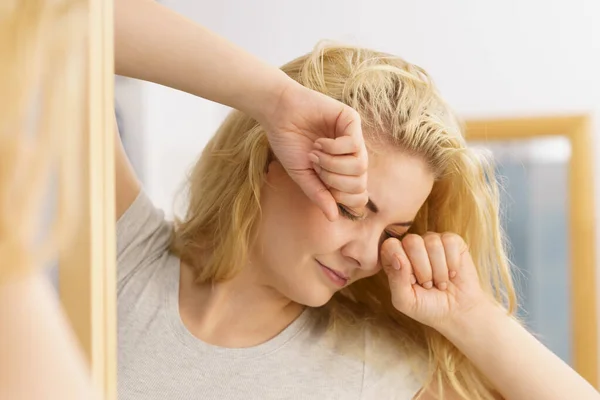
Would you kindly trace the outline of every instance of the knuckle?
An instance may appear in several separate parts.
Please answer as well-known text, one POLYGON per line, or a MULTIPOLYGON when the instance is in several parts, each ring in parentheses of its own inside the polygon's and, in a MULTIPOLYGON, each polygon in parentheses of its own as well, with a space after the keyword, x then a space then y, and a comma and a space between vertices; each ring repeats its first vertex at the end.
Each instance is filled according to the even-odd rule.
POLYGON ((423 239, 421 236, 414 234, 407 234, 402 240, 402 245, 408 250, 412 250, 417 248, 423 245, 423 239))
POLYGON ((329 190, 331 194, 336 201, 337 202, 343 204, 345 204, 345 194, 342 192, 336 189, 333 189, 333 188, 329 190))
POLYGON ((359 178, 357 187, 361 194, 362 193, 367 191, 367 177, 363 175, 359 178))
POLYGON ((361 207, 362 206, 366 206, 369 200, 369 196, 367 192, 365 190, 363 193, 359 195, 358 199, 359 199, 361 207))
POLYGON ((381 261, 385 261, 393 251, 392 252, 393 246, 392 248, 393 244, 390 237, 383 242, 381 246, 380 251, 382 257, 381 261))
POLYGON ((459 248, 465 245, 465 243, 461 236, 457 234, 450 232, 446 232, 441 235, 441 241, 445 247, 455 247, 459 248))
POLYGON ((382 245, 382 250, 385 249, 385 251, 390 253, 391 254, 400 250, 401 250, 400 246, 400 242, 398 238, 394 237, 390 237, 386 239, 385 239, 382 245))
POLYGON ((361 157, 358 159, 358 163, 357 168, 359 173, 363 173, 367 172, 368 168, 368 161, 365 157, 361 157))
POLYGON ((429 232, 424 235, 423 234, 423 239, 425 246, 429 249, 437 249, 437 248, 442 246, 442 242, 439 234, 431 232, 429 232))
POLYGON ((349 192, 350 192, 354 195, 360 195, 366 192, 366 185, 365 185, 361 182, 360 181, 355 179, 351 185, 351 187, 349 184, 349 192))
POLYGON ((338 139, 341 145, 348 150, 348 151, 353 153, 357 151, 360 147, 360 139, 354 136, 343 136, 338 139))

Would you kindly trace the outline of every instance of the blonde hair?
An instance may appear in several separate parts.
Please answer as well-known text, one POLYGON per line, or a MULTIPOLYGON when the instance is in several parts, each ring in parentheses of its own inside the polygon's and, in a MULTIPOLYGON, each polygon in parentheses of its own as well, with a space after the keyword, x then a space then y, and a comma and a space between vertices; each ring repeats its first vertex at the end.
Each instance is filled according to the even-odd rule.
MULTIPOLYGON (((505 304, 513 313, 516 301, 499 220, 499 195, 492 165, 487 158, 466 146, 459 123, 450 109, 440 97, 426 71, 398 57, 366 49, 322 43, 311 53, 286 64, 282 69, 291 77, 303 85, 350 105, 361 115, 365 135, 369 143, 384 143, 423 158, 435 173, 436 179, 432 192, 418 214, 410 231, 421 235, 428 231, 453 232, 461 235, 469 246, 477 266, 482 287, 500 303, 505 304)), ((232 112, 206 147, 190 176, 189 207, 185 218, 177 223, 172 247, 182 259, 193 266, 200 281, 221 281, 231 278, 243 267, 253 238, 255 224, 260 217, 260 190, 271 154, 265 133, 256 121, 239 112, 232 112)), ((390 289, 384 273, 357 282, 334 296, 328 309, 337 317, 357 315, 360 308, 380 321, 384 320, 395 333, 399 346, 418 348, 428 353, 430 370, 428 383, 445 383, 464 399, 492 399, 494 394, 489 384, 471 363, 442 335, 396 311, 391 303, 390 289)))
POLYGON ((79 141, 82 126, 85 49, 86 2, 79 0, 3 0, 0 6, 0 123, 0 260, 0 282, 30 272, 33 266, 45 261, 65 240, 74 220, 75 201, 80 197, 76 191, 79 186, 76 173, 78 169, 79 141), (57 217, 44 237, 40 238, 42 205, 49 197, 49 185, 55 175, 61 188, 57 206, 57 217))

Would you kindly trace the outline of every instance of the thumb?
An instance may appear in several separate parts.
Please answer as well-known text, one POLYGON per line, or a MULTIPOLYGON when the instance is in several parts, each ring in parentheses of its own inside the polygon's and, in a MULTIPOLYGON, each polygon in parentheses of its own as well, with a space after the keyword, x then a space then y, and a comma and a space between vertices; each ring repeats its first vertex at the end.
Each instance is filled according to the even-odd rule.
POLYGON ((338 206, 333 196, 327 187, 326 187, 317 174, 313 169, 309 169, 305 170, 288 172, 289 175, 296 183, 310 200, 319 207, 330 221, 336 220, 338 216, 338 206))
POLYGON ((350 136, 360 140, 361 143, 364 143, 363 138, 363 134, 362 130, 361 119, 359 113, 352 108, 346 105, 344 105, 340 112, 337 115, 335 121, 336 121, 335 130, 335 138, 342 136, 350 136))

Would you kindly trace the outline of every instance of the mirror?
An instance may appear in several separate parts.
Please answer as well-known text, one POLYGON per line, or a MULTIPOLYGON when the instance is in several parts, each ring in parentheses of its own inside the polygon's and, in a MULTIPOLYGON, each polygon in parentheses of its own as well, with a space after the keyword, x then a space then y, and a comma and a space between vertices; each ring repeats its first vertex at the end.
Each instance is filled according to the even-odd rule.
POLYGON ((520 303, 519 315, 533 333, 548 347, 566 362, 572 365, 571 297, 569 243, 569 195, 568 178, 571 147, 568 138, 561 136, 519 140, 473 141, 471 145, 488 149, 494 156, 498 176, 501 186, 502 224, 510 245, 509 252, 511 260, 515 267, 514 276, 520 303))
POLYGON ((503 222, 512 245, 511 258, 517 266, 516 281, 522 306, 519 312, 534 334, 579 373, 595 385, 598 377, 598 346, 596 300, 596 265, 595 212, 593 186, 593 147, 590 117, 585 115, 470 120, 466 122, 467 139, 474 146, 485 146, 496 156, 498 172, 504 179, 503 205, 505 212, 503 222))

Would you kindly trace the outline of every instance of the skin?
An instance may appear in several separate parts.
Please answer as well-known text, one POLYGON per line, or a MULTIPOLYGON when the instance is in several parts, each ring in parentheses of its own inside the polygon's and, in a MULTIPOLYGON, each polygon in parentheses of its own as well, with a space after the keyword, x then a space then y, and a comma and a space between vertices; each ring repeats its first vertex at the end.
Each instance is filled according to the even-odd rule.
POLYGON ((269 276, 270 285, 284 296, 297 303, 313 307, 324 305, 340 287, 333 283, 323 272, 318 262, 349 277, 348 284, 373 275, 380 271, 379 254, 381 243, 389 236, 401 237, 430 193, 433 183, 433 177, 423 160, 398 152, 391 152, 370 157, 368 192, 372 202, 376 205, 378 212, 367 210, 364 219, 354 220, 348 216, 343 216, 333 223, 326 220, 316 207, 300 192, 277 162, 271 163, 266 184, 263 190, 263 218, 259 227, 258 245, 253 254, 253 263, 262 266, 265 276, 269 276))
POLYGON ((252 250, 249 265, 231 281, 210 286, 195 287, 191 282, 193 276, 185 266, 182 275, 182 318, 194 334, 208 343, 229 347, 245 347, 263 342, 274 336, 298 316, 304 306, 317 307, 327 303, 341 287, 332 282, 317 261, 348 276, 348 285, 381 271, 380 254, 381 245, 388 236, 401 237, 407 231, 410 223, 431 191, 434 179, 426 164, 421 159, 396 151, 370 156, 368 193, 379 212, 367 210, 364 219, 356 220, 343 216, 331 223, 321 211, 301 190, 289 176, 279 162, 274 161, 269 166, 265 184, 262 189, 261 206, 264 213, 259 225, 256 245, 252 250), (257 326, 263 327, 260 332, 255 331, 257 326))
MULTIPOLYGON (((339 217, 335 201, 363 207, 367 203, 366 182, 367 155, 358 113, 350 107, 321 93, 308 89, 291 79, 279 69, 267 64, 229 41, 152 0, 117 0, 115 4, 115 70, 117 74, 153 82, 197 95, 242 111, 259 121, 267 133, 271 147, 292 179, 331 221, 339 217), (341 198, 336 197, 336 192, 328 191, 311 166, 306 154, 312 150, 314 142, 320 138, 334 138, 353 147, 352 153, 358 167, 351 175, 352 193, 341 190, 341 198)), ((117 216, 125 210, 134 197, 135 183, 122 184, 122 196, 117 196, 117 216)), ((134 178, 124 177, 124 181, 136 182, 134 178)))
MULTIPOLYGON (((398 202, 411 191, 392 180, 378 192, 371 167, 378 162, 367 158, 359 115, 347 106, 296 84, 275 68, 269 66, 206 29, 150 0, 120 0, 115 2, 115 69, 118 74, 151 81, 228 105, 252 116, 265 128, 273 151, 290 177, 331 222, 332 236, 322 236, 323 243, 312 239, 310 229, 302 229, 306 236, 297 235, 301 240, 281 255, 269 254, 266 248, 253 252, 253 263, 231 282, 211 288, 193 286, 191 270, 183 264, 181 277, 180 308, 183 321, 195 335, 209 342, 233 347, 250 346, 275 335, 297 316, 302 307, 297 302, 316 304, 326 301, 334 291, 316 272, 311 257, 347 268, 355 279, 368 268, 358 268, 359 262, 372 263, 376 231, 382 232, 395 219, 413 218, 418 207, 411 213, 383 197, 388 196, 398 202), (383 211, 358 223, 339 219, 336 202, 361 211, 367 200, 370 194, 383 211), (291 250, 300 256, 300 260, 289 258, 287 268, 274 265, 291 250), (248 318, 248 303, 262 312, 256 318, 248 318), (287 273, 306 280, 306 285, 295 285, 287 273), (368 254, 358 254, 362 246, 368 246, 368 254), (357 238, 341 240, 352 232, 357 238), (407 215, 390 215, 406 211, 407 215)), ((542 399, 600 399, 596 390, 492 302, 480 287, 475 266, 463 240, 453 233, 430 233, 422 237, 409 235, 401 240, 387 239, 380 248, 380 261, 388 276, 394 304, 399 311, 438 330, 469 358, 506 400, 542 399)), ((119 145, 116 158, 117 184, 116 218, 128 209, 141 187, 119 145)), ((302 226, 320 226, 315 213, 305 212, 302 226)), ((268 180, 278 184, 276 167, 271 166, 268 180)), ((289 209, 281 217, 291 218, 301 214, 289 209)), ((425 388, 425 399, 437 398, 426 393, 432 388, 425 388)), ((297 202, 295 210, 306 207, 303 202, 297 202)), ((445 400, 457 398, 450 393, 445 400)), ((271 196, 274 204, 278 196, 271 196)))

